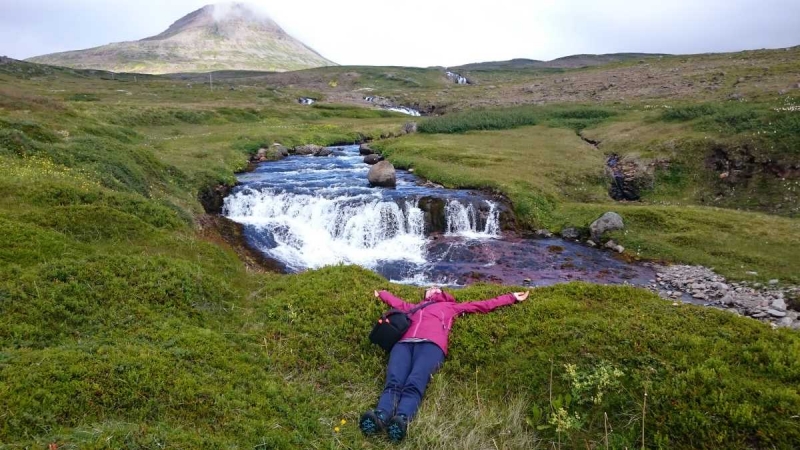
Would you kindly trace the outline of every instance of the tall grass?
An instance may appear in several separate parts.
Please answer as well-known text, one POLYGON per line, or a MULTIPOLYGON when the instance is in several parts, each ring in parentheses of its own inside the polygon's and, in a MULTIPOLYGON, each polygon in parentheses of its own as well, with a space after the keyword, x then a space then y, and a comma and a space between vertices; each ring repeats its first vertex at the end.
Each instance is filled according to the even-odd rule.
POLYGON ((586 107, 574 107, 570 108, 550 107, 523 106, 519 107, 469 111, 447 115, 426 120, 421 123, 418 128, 420 132, 429 134, 440 133, 462 133, 474 130, 498 130, 515 128, 543 123, 551 126, 569 128, 579 130, 600 123, 616 114, 612 111, 605 109, 586 107))
POLYGON ((470 111, 447 115, 426 120, 419 124, 418 131, 424 133, 461 133, 473 130, 494 130, 514 128, 522 126, 538 124, 540 117, 536 110, 529 108, 507 108, 509 109, 486 110, 470 111))

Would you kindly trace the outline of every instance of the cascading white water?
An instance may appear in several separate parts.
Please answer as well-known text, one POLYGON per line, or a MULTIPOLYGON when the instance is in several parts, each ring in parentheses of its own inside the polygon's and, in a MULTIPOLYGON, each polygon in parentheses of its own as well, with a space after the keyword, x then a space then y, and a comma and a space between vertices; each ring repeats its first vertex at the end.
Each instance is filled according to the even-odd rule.
MULTIPOLYGON (((424 214, 415 201, 407 200, 401 204, 391 201, 386 201, 375 195, 364 195, 327 198, 321 196, 281 192, 271 189, 245 189, 225 199, 224 213, 227 217, 237 222, 256 227, 269 235, 274 243, 274 247, 261 250, 284 263, 293 271, 341 263, 356 264, 373 269, 382 261, 400 261, 420 265, 426 262, 426 249, 429 241, 425 234, 424 214)), ((492 238, 499 235, 498 213, 495 205, 489 201, 489 211, 484 225, 480 230, 478 215, 473 205, 466 205, 451 199, 446 206, 447 234, 472 239, 492 238)))
POLYGON ((446 210, 447 234, 471 238, 491 238, 498 237, 500 233, 499 218, 499 212, 495 204, 487 201, 489 205, 489 211, 485 220, 484 226, 480 228, 480 223, 477 212, 473 204, 464 205, 463 203, 452 200, 446 204, 446 210))
POLYGON ((270 232, 277 246, 271 249, 262 249, 296 270, 340 263, 351 263, 373 268, 378 261, 402 260, 420 264, 425 262, 425 244, 423 212, 408 202, 403 209, 397 203, 380 200, 372 196, 326 198, 318 196, 281 193, 270 190, 244 190, 226 199, 225 214, 232 220, 257 227, 270 232))

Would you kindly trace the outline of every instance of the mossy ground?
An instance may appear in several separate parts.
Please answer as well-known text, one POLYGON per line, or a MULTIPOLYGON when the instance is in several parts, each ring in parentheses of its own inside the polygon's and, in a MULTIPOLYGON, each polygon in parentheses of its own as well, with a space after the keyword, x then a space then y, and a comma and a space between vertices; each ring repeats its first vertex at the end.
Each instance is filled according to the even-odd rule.
MULTIPOLYGON (((386 441, 363 439, 355 426, 359 413, 372 406, 382 387, 385 356, 365 338, 373 320, 384 308, 369 293, 384 287, 410 299, 420 298, 416 287, 390 285, 376 274, 354 267, 331 267, 290 277, 249 270, 230 247, 197 231, 198 191, 207 185, 229 181, 259 146, 274 142, 330 144, 397 131, 407 118, 351 108, 314 109, 297 106, 290 95, 263 89, 207 92, 163 78, 111 79, 100 73, 68 71, 23 65, 21 70, 0 69, 0 405, 0 448, 42 448, 53 442, 63 448, 384 448, 386 441)), ((640 447, 645 389, 644 442, 647 448, 791 448, 799 439, 800 336, 712 309, 673 305, 637 288, 570 284, 535 290, 527 302, 485 316, 466 317, 455 324, 450 357, 435 378, 404 448, 563 448, 603 448, 606 436, 612 448, 640 447), (614 431, 605 436, 604 413, 614 431)), ((574 127, 544 125, 507 131, 407 137, 385 145, 391 157, 453 185, 477 185, 507 191, 529 223, 568 217, 585 221, 605 206, 598 167, 603 157, 576 136, 574 127)), ((794 268, 781 251, 791 249, 792 219, 724 210, 733 217, 753 217, 729 230, 733 239, 747 240, 744 227, 771 221, 777 243, 753 262, 775 272, 794 268)), ((662 222, 670 225, 663 233, 675 233, 673 210, 693 233, 709 208, 690 213, 671 207, 629 206, 623 213, 630 221, 629 244, 662 222)), ((512 288, 480 284, 455 293, 460 301, 491 297, 512 288)), ((680 241, 670 251, 679 257, 700 258, 680 241)), ((655 237, 641 244, 663 245, 668 239, 655 237)))

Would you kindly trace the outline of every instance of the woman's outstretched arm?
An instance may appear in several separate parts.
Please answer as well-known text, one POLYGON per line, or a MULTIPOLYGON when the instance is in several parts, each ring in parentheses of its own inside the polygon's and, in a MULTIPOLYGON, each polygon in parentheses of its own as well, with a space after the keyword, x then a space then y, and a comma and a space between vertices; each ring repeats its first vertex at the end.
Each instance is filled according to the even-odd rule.
POLYGON ((518 292, 505 294, 492 299, 481 301, 458 303, 456 305, 456 310, 460 313, 487 313, 497 308, 519 302, 524 301, 529 296, 529 291, 527 292, 518 292))
POLYGON ((378 291, 374 291, 374 295, 382 301, 391 307, 403 311, 408 311, 414 307, 415 305, 408 303, 397 297, 385 290, 378 291))

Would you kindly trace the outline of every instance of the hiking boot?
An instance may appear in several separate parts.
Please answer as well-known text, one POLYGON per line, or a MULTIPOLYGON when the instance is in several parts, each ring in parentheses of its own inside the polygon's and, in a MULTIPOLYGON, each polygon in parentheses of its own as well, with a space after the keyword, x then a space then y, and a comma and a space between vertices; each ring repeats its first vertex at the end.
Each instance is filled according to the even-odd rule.
POLYGON ((398 443, 402 441, 406 436, 408 427, 408 420, 406 416, 401 414, 395 416, 388 422, 387 431, 390 442, 391 441, 394 443, 398 443))
POLYGON ((386 426, 386 414, 384 411, 376 409, 377 410, 366 411, 361 417, 359 423, 359 427, 364 435, 370 436, 382 432, 386 426))

